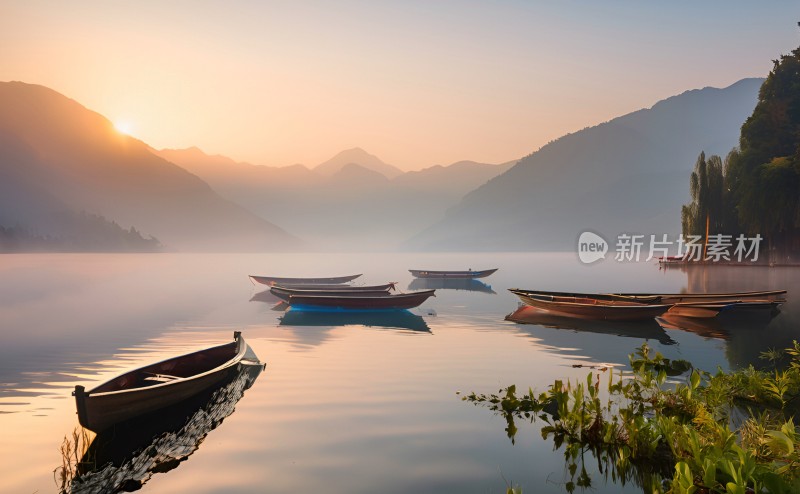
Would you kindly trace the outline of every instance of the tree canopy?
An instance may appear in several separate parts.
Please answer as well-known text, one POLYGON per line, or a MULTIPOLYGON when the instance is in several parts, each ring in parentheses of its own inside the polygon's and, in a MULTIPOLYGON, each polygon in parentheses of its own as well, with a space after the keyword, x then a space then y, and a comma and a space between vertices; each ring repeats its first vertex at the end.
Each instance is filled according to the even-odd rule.
POLYGON ((765 237, 772 252, 782 258, 800 253, 800 48, 774 61, 774 67, 760 89, 758 102, 752 114, 742 125, 739 148, 734 150, 726 157, 724 166, 716 155, 706 160, 703 152, 698 159, 690 183, 692 202, 684 206, 682 212, 682 226, 685 234, 701 235, 705 233, 705 225, 708 220, 712 233, 734 233, 738 231, 752 235, 759 234, 765 237))

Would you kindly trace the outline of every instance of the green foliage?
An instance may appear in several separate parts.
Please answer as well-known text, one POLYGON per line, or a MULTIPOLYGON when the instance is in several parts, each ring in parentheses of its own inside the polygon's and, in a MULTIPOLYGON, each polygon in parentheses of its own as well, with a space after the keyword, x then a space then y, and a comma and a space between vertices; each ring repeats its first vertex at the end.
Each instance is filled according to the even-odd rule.
POLYGON ((555 381, 546 392, 536 395, 529 389, 527 394, 517 397, 516 386, 510 386, 496 395, 469 394, 462 399, 486 406, 504 416, 508 424, 506 431, 512 442, 518 431, 514 420, 543 420, 542 437, 551 440, 557 448, 563 447, 568 470, 572 478, 564 487, 568 492, 591 486, 592 480, 584 467, 586 454, 598 461, 606 475, 623 484, 632 480, 647 492, 688 493, 723 493, 800 492, 800 431, 792 418, 800 409, 800 343, 784 352, 791 361, 786 368, 769 372, 748 368, 737 372, 712 374, 688 368, 684 361, 671 361, 643 345, 630 357, 632 376, 609 372, 608 385, 601 388, 599 375, 589 374, 584 382, 555 381), (685 381, 672 386, 667 383, 667 376, 680 372, 687 374, 685 381))
POLYGON ((800 241, 800 139, 800 47, 790 54, 775 60, 773 69, 760 89, 758 103, 753 113, 741 127, 740 148, 733 157, 726 173, 728 187, 737 211, 739 221, 745 231, 752 234, 759 233, 766 236, 772 247, 778 249, 786 255, 797 249, 800 241))
POLYGON ((739 232, 739 228, 732 197, 729 190, 727 175, 731 161, 736 156, 733 152, 729 154, 724 163, 719 156, 713 155, 706 160, 705 153, 701 152, 695 165, 695 169, 690 178, 690 189, 692 202, 682 207, 682 232, 686 235, 698 235, 705 236, 707 220, 710 234, 735 234, 739 232))

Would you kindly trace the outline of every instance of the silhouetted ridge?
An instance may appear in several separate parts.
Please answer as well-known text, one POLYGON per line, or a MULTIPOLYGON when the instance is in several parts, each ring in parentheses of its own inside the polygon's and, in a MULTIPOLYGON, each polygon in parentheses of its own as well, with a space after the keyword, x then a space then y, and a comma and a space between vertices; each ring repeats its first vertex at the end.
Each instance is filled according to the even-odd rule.
POLYGON ((54 227, 52 213, 83 211, 104 217, 126 229, 133 227, 162 240, 168 247, 186 250, 270 250, 289 248, 298 241, 278 227, 217 195, 203 180, 178 166, 151 153, 147 145, 136 139, 116 131, 112 123, 99 114, 48 88, 18 82, 0 83, 0 174, 4 179, 0 191, 21 191, 0 198, 1 221, 6 227, 17 223, 48 236, 54 227))
POLYGON ((687 199, 687 182, 698 150, 722 154, 736 144, 739 128, 754 106, 761 79, 746 79, 724 89, 707 88, 689 91, 659 102, 651 108, 637 111, 596 126, 561 137, 521 160, 516 166, 466 195, 460 204, 450 210, 446 218, 413 238, 408 245, 414 249, 519 250, 572 250, 580 232, 588 229, 605 234, 613 240, 620 232, 678 233, 680 208, 687 199))
POLYGON ((391 165, 385 163, 375 156, 366 152, 360 148, 353 148, 341 152, 330 159, 314 167, 314 171, 324 175, 333 175, 349 164, 356 164, 381 174, 388 178, 393 178, 402 174, 403 171, 391 165))

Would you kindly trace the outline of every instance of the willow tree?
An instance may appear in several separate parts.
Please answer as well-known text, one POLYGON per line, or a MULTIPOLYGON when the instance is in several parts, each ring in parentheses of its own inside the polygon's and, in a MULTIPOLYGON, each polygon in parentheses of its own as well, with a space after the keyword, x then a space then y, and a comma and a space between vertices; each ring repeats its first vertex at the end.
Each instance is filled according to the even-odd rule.
POLYGON ((707 230, 711 234, 735 234, 738 230, 735 219, 734 209, 728 189, 725 171, 729 168, 728 161, 731 155, 726 160, 725 164, 718 155, 712 155, 706 160, 705 153, 701 152, 696 162, 694 170, 690 178, 690 190, 692 201, 682 207, 682 230, 685 235, 697 235, 706 236, 707 230))

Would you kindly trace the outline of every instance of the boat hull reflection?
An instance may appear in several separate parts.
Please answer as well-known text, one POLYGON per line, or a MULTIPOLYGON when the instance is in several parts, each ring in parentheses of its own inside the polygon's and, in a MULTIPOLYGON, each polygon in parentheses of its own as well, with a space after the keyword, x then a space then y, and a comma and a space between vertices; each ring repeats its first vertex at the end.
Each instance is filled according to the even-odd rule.
POLYGON ((76 474, 66 491, 75 494, 127 492, 141 488, 155 473, 167 472, 177 467, 198 449, 206 436, 234 412, 236 405, 246 390, 250 388, 264 368, 263 364, 254 359, 247 359, 230 369, 225 379, 216 386, 176 405, 116 425, 112 428, 97 435, 88 448, 77 467, 76 474))
POLYGON ((419 290, 442 289, 458 290, 479 292, 491 294, 496 294, 492 287, 481 281, 474 279, 455 279, 433 278, 415 278, 408 286, 408 290, 419 290))
POLYGON ((730 340, 739 334, 751 334, 765 329, 776 316, 781 313, 778 309, 771 310, 735 311, 720 313, 717 317, 709 318, 686 317, 681 315, 668 312, 656 319, 657 323, 665 330, 678 330, 693 333, 705 338, 711 338, 723 340, 730 340))
POLYGON ((506 320, 522 324, 532 324, 546 327, 584 332, 596 333, 655 340, 666 345, 671 345, 676 343, 655 320, 625 321, 596 320, 575 318, 556 314, 529 306, 521 306, 514 312, 506 316, 506 320))
POLYGON ((394 329, 403 329, 421 332, 432 332, 423 318, 406 310, 389 311, 371 312, 363 311, 359 312, 343 311, 318 312, 312 311, 288 311, 280 319, 280 326, 335 326, 358 325, 394 329))

